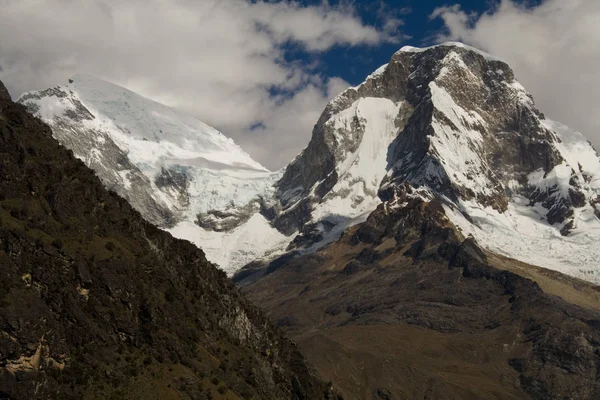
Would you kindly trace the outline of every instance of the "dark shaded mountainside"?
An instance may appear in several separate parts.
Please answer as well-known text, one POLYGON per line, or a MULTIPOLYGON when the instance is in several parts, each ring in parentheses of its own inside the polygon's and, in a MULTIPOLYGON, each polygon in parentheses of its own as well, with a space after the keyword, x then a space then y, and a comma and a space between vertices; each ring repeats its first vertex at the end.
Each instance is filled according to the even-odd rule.
POLYGON ((349 399, 596 399, 600 397, 600 291, 597 287, 561 274, 527 265, 486 252, 471 238, 464 238, 445 215, 440 200, 428 202, 414 195, 414 189, 407 185, 397 189, 395 200, 382 204, 365 223, 347 230, 341 239, 316 253, 292 259, 276 260, 263 267, 261 279, 244 270, 234 278, 247 294, 297 341, 311 363, 349 399))
POLYGON ((286 339, 275 326, 243 298, 222 272, 206 261, 203 252, 186 241, 177 240, 148 223, 124 200, 104 188, 94 173, 53 139, 50 128, 26 112, 24 107, 13 103, 4 87, 0 86, 0 398, 17 399, 47 398, 100 399, 211 399, 315 399, 331 397, 331 389, 316 379, 293 343, 286 339))

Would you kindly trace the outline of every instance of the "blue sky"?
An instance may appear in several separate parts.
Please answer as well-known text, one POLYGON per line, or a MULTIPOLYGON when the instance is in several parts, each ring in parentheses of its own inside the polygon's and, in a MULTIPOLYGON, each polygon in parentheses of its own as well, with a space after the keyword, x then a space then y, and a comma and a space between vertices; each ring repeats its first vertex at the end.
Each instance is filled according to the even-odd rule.
MULTIPOLYGON (((447 3, 434 0, 378 0, 376 1, 352 1, 352 5, 356 10, 359 17, 365 24, 379 26, 382 22, 382 17, 396 16, 404 22, 399 28, 402 36, 408 36, 400 44, 392 43, 383 43, 379 45, 337 46, 323 54, 309 54, 296 49, 288 51, 288 60, 299 60, 310 64, 313 60, 318 62, 317 71, 326 76, 339 76, 353 85, 359 84, 368 75, 379 66, 388 62, 391 56, 402 45, 407 44, 418 46, 434 44, 434 37, 445 29, 442 19, 429 19, 430 14, 439 6, 460 4, 462 9, 469 13, 473 12, 479 14, 486 12, 493 6, 493 2, 482 0, 467 0, 447 2, 447 3)), ((302 4, 311 5, 320 4, 320 0, 304 0, 302 4)), ((329 1, 333 6, 339 1, 329 1)))

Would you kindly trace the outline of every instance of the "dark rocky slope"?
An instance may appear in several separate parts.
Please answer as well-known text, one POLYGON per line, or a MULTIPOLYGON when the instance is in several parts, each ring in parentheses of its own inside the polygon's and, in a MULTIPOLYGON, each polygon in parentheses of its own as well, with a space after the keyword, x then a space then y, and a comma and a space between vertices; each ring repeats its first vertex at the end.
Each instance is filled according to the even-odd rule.
POLYGON ((26 112, 24 107, 13 103, 0 83, 0 398, 19 399, 44 398, 103 399, 210 399, 313 399, 329 397, 330 389, 313 376, 296 346, 282 335, 279 330, 243 298, 222 272, 205 260, 204 253, 186 241, 177 240, 148 223, 121 198, 105 189, 93 173, 52 138, 50 128, 26 112))
POLYGON ((311 362, 350 399, 511 399, 524 398, 547 399, 600 399, 600 295, 598 288, 560 274, 520 264, 483 251, 472 238, 463 238, 445 215, 440 201, 424 202, 407 183, 392 196, 395 200, 383 204, 362 224, 346 231, 340 240, 314 254, 242 271, 236 278, 249 296, 296 339, 311 362))

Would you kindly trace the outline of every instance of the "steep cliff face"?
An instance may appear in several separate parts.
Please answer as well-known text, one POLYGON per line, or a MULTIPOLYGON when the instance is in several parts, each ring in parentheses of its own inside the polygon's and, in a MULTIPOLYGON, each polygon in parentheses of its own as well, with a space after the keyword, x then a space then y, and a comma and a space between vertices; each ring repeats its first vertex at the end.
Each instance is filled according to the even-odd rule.
POLYGON ((0 341, 0 398, 145 398, 216 398, 309 399, 330 397, 329 388, 315 378, 295 346, 239 294, 223 273, 206 260, 203 252, 188 242, 176 239, 147 222, 121 197, 105 189, 92 171, 56 142, 49 127, 26 112, 24 107, 4 96, 0 101, 0 341))

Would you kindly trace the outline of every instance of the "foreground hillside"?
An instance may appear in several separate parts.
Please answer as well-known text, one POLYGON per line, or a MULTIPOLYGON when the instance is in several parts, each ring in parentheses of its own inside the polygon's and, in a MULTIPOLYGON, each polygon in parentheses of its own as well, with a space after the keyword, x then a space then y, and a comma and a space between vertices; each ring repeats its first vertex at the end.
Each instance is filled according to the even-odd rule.
POLYGON ((561 274, 530 266, 484 251, 473 238, 464 238, 446 216, 441 201, 423 201, 408 184, 403 192, 396 192, 396 200, 384 203, 361 225, 348 229, 339 240, 314 254, 294 258, 284 257, 267 264, 256 263, 244 269, 234 278, 257 304, 261 304, 270 316, 298 342, 308 359, 350 399, 598 399, 600 393, 600 288, 561 274))
POLYGON ((56 142, 49 127, 27 113, 24 107, 12 103, 4 87, 0 85, 0 398, 147 399, 314 399, 327 397, 330 389, 315 378, 295 346, 239 294, 223 273, 206 260, 203 252, 188 242, 177 240, 146 222, 126 201, 104 189, 92 171, 56 142))

